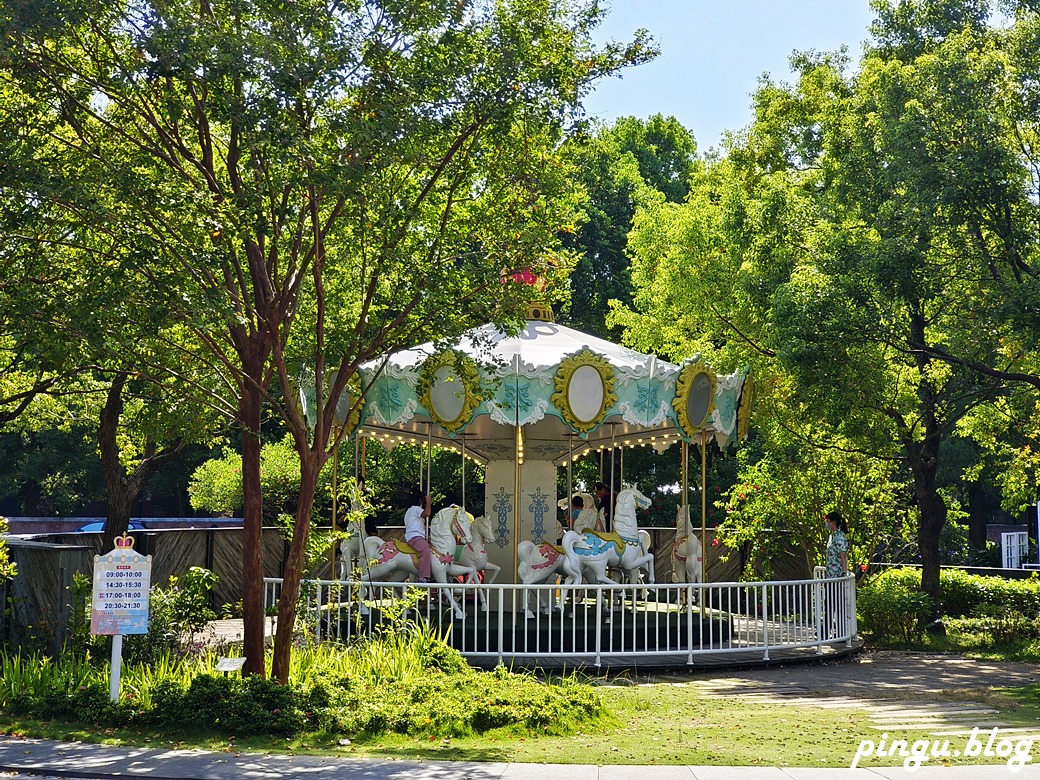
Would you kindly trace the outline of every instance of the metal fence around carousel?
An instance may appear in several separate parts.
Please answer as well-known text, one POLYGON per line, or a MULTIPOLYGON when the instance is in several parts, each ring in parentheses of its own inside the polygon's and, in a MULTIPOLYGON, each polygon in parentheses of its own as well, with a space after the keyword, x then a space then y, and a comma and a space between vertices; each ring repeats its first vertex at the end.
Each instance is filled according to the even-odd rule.
MULTIPOLYGON (((420 620, 438 629, 474 666, 489 667, 500 665, 554 669, 588 666, 618 668, 657 668, 758 663, 848 651, 858 646, 854 579, 847 577, 828 579, 819 577, 809 580, 675 584, 600 585, 442 584, 309 580, 302 584, 299 609, 300 625, 314 640, 347 642, 357 635, 398 628, 403 620, 420 620), (449 586, 463 612, 459 617, 440 593, 449 586), (396 615, 408 590, 416 603, 401 616, 396 615), (548 607, 551 602, 565 604, 563 611, 548 607), (524 615, 528 598, 532 616, 524 615), (481 608, 480 598, 486 599, 487 611, 481 608)), ((274 607, 281 589, 281 579, 266 578, 265 607, 274 607)))

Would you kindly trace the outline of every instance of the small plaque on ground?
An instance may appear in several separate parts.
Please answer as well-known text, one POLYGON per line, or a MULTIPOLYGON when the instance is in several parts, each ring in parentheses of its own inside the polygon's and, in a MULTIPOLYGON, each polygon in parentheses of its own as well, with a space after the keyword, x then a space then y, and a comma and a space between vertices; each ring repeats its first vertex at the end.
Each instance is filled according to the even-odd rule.
POLYGON ((236 658, 219 658, 216 665, 216 670, 219 672, 229 672, 241 670, 246 660, 243 656, 236 658))

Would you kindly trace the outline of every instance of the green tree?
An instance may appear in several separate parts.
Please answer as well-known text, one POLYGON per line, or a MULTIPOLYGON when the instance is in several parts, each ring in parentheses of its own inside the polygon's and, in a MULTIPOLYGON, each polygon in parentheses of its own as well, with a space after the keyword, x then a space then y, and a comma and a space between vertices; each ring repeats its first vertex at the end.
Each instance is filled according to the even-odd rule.
POLYGON ((731 548, 749 550, 744 562, 746 575, 758 577, 770 575, 779 556, 797 551, 807 570, 823 563, 827 534, 823 518, 825 510, 840 510, 850 525, 850 569, 877 560, 899 560, 907 539, 913 537, 912 520, 894 461, 884 461, 855 451, 851 442, 846 449, 819 449, 799 441, 799 437, 778 435, 767 437, 769 450, 763 454, 746 447, 738 452, 741 479, 724 495, 725 520, 718 528, 718 538, 731 548))
POLYGON ((570 279, 570 305, 561 320, 579 329, 608 338, 619 335, 605 322, 611 299, 630 304, 633 293, 627 250, 627 238, 638 201, 650 192, 658 193, 666 202, 681 203, 686 196, 697 161, 695 140, 674 117, 666 118, 658 114, 646 120, 624 116, 611 125, 599 125, 573 139, 568 150, 575 162, 576 179, 585 193, 585 215, 578 229, 564 238, 564 243, 579 255, 570 279))
POLYGON ((141 283, 150 312, 191 332, 187 358, 221 376, 211 389, 213 405, 232 415, 243 431, 245 671, 263 674, 260 437, 264 403, 271 406, 292 435, 301 463, 300 497, 281 595, 272 674, 284 682, 318 473, 347 428, 334 426, 337 406, 349 386, 348 406, 359 406, 358 366, 382 353, 420 340, 451 338, 477 322, 519 320, 525 291, 501 281, 504 272, 533 267, 552 278, 552 236, 570 222, 566 171, 558 159, 562 131, 592 80, 653 54, 640 34, 633 44, 594 50, 588 35, 603 15, 597 6, 522 0, 501 3, 357 2, 341 8, 315 2, 165 4, 53 3, 40 10, 13 0, 0 5, 0 63, 9 78, 48 109, 21 134, 61 138, 56 157, 40 157, 31 144, 17 148, 22 169, 41 173, 31 192, 50 228, 57 219, 74 222, 83 237, 76 247, 90 258, 117 249, 141 283), (302 385, 316 388, 310 413, 295 401, 302 385))
POLYGON ((633 311, 618 310, 617 316, 639 340, 693 341, 682 330, 697 327, 696 343, 723 365, 730 359, 745 359, 763 381, 765 413, 818 422, 814 443, 837 446, 849 441, 862 453, 901 460, 912 479, 923 588, 938 605, 939 538, 949 512, 940 489, 941 445, 975 408, 991 405, 1016 384, 1033 385, 1038 305, 1035 268, 1036 183, 1020 143, 1034 131, 1018 104, 1032 88, 1028 76, 1014 69, 1015 46, 1024 28, 1035 29, 1035 14, 1021 7, 1010 32, 987 24, 987 3, 946 0, 939 2, 876 3, 875 43, 867 49, 857 74, 848 75, 845 55, 797 55, 791 59, 797 78, 790 88, 764 80, 755 97, 755 121, 697 183, 686 207, 653 202, 637 220, 632 242, 639 260, 633 275, 640 287, 633 311), (669 323, 659 335, 651 327, 655 321, 669 323))

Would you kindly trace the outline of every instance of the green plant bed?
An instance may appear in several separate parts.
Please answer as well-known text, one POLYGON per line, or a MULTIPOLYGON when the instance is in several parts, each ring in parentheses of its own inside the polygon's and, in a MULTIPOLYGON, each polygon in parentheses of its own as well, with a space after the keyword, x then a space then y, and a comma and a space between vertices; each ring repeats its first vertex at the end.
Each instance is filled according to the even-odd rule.
MULTIPOLYGON (((953 569, 943 569, 940 578, 940 607, 948 640, 959 650, 1005 650, 1017 654, 1040 641, 1040 579, 1035 574, 1028 579, 1008 580, 998 577, 975 575, 953 569)), ((887 647, 925 646, 929 640, 924 629, 933 607, 931 599, 920 591, 920 571, 912 568, 887 570, 873 577, 859 589, 857 604, 861 629, 877 645, 887 647)))
POLYGON ((283 686, 256 676, 222 675, 214 671, 214 657, 124 667, 122 697, 116 704, 108 701, 108 665, 91 658, 52 658, 0 654, 0 711, 10 718, 77 719, 103 729, 121 728, 156 729, 188 735, 198 732, 241 736, 260 733, 290 739, 304 734, 401 735, 477 735, 496 728, 511 728, 520 733, 568 733, 604 715, 597 691, 568 677, 547 683, 500 668, 484 674, 476 671, 454 650, 425 628, 401 626, 397 629, 345 649, 330 645, 296 651, 289 685, 283 686))

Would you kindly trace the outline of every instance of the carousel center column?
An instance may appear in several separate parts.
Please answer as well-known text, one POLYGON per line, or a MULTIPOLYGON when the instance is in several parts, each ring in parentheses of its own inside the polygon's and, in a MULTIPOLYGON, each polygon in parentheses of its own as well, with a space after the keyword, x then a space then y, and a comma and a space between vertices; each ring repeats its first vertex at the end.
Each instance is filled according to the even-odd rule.
POLYGON ((485 476, 485 512, 491 521, 495 535, 494 542, 488 546, 489 560, 503 568, 499 582, 518 582, 514 562, 515 548, 523 539, 538 543, 545 541, 556 543, 557 515, 556 477, 557 469, 552 461, 524 459, 521 463, 510 459, 488 461, 485 476), (518 465, 520 473, 519 501, 516 496, 516 473, 518 465), (517 510, 519 522, 514 526, 517 510))

